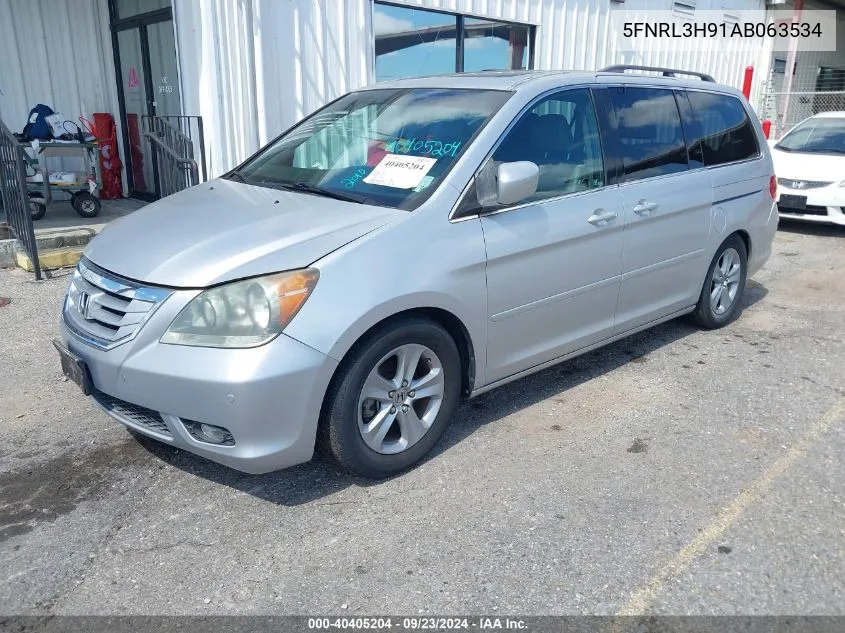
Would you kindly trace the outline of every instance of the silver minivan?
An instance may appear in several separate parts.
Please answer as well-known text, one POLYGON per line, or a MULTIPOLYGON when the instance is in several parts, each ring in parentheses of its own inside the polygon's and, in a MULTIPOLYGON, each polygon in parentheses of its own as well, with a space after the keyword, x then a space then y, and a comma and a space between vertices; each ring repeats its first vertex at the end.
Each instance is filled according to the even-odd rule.
POLYGON ((686 313, 705 329, 722 327, 739 315, 745 282, 768 259, 778 221, 773 165, 759 122, 741 94, 703 75, 683 81, 681 71, 623 72, 637 67, 616 67, 598 72, 482 72, 380 83, 341 97, 292 127, 230 173, 162 200, 111 224, 87 246, 64 301, 59 349, 63 370, 110 416, 136 432, 246 472, 261 473, 308 461, 320 442, 351 472, 384 478, 422 460, 443 434, 459 401, 686 313))

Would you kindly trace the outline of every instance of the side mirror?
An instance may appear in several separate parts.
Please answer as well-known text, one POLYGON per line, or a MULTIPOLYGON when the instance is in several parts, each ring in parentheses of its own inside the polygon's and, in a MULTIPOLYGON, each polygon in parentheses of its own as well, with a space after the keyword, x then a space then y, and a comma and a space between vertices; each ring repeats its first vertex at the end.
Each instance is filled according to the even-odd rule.
POLYGON ((537 191, 539 176, 539 168, 535 163, 528 161, 519 161, 499 164, 497 171, 497 183, 496 188, 498 205, 512 205, 531 196, 537 191))

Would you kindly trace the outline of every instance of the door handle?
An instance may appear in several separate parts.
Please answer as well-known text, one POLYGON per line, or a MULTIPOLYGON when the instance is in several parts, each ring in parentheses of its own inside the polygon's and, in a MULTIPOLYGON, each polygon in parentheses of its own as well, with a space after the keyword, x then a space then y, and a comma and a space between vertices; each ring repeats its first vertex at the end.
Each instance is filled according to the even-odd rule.
POLYGON ((606 224, 617 217, 617 213, 613 211, 607 211, 602 209, 598 209, 586 220, 590 223, 597 226, 602 226, 606 224))
POLYGON ((640 200, 637 205, 633 206, 633 211, 639 215, 647 215, 658 208, 658 203, 652 202, 645 200, 640 200))

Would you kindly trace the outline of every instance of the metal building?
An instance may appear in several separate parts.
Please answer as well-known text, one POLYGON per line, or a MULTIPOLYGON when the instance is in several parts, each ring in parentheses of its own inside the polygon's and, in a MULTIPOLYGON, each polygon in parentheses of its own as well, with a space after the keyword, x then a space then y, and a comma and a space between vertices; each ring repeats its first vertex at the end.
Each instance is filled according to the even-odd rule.
MULTIPOLYGON (((143 122, 148 115, 190 117, 186 125, 196 135, 196 124, 201 121, 208 176, 218 176, 309 112, 349 90, 387 77, 502 68, 595 69, 617 63, 663 65, 713 74, 718 81, 740 87, 745 66, 754 65, 760 77, 768 80, 773 56, 759 41, 749 40, 727 52, 678 39, 661 45, 660 49, 622 52, 613 36, 610 11, 625 10, 635 17, 640 11, 660 9, 687 16, 703 10, 720 11, 729 18, 732 10, 766 10, 766 0, 388 0, 61 0, 0 0, 0 117, 10 128, 21 129, 31 106, 44 102, 70 119, 110 111, 118 122, 127 193, 154 198, 167 192, 160 176, 151 169, 150 149, 143 122)), ((755 84, 755 103, 762 87, 774 93, 772 85, 755 84)))

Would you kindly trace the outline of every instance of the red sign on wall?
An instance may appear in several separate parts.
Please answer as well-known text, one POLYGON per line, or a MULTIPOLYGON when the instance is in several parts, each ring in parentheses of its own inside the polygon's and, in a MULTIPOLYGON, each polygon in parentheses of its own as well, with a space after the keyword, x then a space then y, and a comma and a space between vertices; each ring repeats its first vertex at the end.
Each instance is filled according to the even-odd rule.
POLYGON ((137 72, 135 66, 129 68, 128 86, 130 89, 139 87, 139 82, 137 72))

